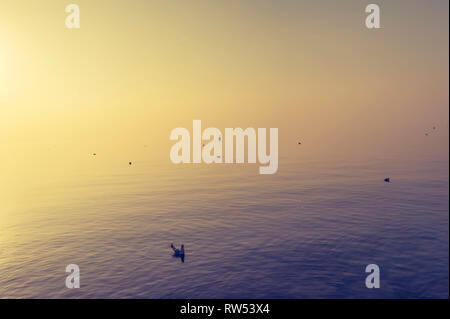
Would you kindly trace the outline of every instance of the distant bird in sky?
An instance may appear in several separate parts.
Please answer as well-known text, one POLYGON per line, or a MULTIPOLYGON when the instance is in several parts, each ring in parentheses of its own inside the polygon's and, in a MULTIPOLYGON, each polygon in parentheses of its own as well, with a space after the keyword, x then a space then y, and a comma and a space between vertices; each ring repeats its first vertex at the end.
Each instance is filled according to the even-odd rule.
POLYGON ((302 143, 300 142, 298 142, 298 145, 302 145, 302 143))
POLYGON ((132 165, 132 162, 129 162, 129 165, 132 165))
MULTIPOLYGON (((434 131, 436 131, 437 127, 435 126, 433 126, 432 129, 434 131)), ((427 132, 426 131, 425 136, 429 136, 429 134, 431 133, 427 132)), ((425 130, 428 131, 428 129, 425 130)))
POLYGON ((390 178, 385 178, 384 181, 388 183, 390 183, 390 178))

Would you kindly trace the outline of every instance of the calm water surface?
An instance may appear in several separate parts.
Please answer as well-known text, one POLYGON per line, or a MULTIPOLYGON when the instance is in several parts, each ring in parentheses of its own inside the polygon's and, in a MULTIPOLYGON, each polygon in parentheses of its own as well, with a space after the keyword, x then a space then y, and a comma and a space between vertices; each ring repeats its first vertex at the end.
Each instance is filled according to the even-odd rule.
POLYGON ((144 162, 94 173, 88 170, 82 171, 76 179, 30 187, 23 199, 23 204, 0 215, 0 297, 58 298, 62 297, 79 298, 354 298, 392 297, 397 298, 447 298, 449 286, 449 181, 448 162, 425 162, 409 165, 381 160, 356 163, 341 162, 292 164, 282 163, 276 175, 266 176, 258 175, 257 166, 218 165, 202 166, 156 166, 144 162), (365 289, 365 265, 377 263, 381 269, 381 289, 365 289), (65 289, 65 266, 72 263, 79 265, 81 270, 81 289, 65 289), (185 263, 171 255, 170 242, 178 246, 184 242, 186 249, 185 263), (382 182, 387 175, 391 177, 392 183, 382 182))

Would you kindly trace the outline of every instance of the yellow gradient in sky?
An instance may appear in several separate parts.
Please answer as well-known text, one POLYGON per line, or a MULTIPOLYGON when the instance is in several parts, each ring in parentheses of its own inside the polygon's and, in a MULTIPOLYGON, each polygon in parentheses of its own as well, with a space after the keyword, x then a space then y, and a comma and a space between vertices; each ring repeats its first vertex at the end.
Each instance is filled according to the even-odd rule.
POLYGON ((304 141, 301 157, 316 160, 339 158, 348 159, 367 159, 388 156, 402 158, 428 156, 448 160, 448 1, 380 1, 382 29, 369 31, 365 26, 365 3, 358 1, 201 1, 75 0, 81 11, 81 29, 72 30, 65 28, 65 2, 54 0, 30 1, 17 0, 0 2, 0 136, 3 188, 10 199, 15 186, 35 182, 44 183, 51 172, 64 178, 86 163, 94 152, 109 158, 111 163, 139 160, 169 162, 169 132, 177 126, 191 129, 193 119, 201 119, 204 126, 213 126, 222 130, 226 127, 279 127, 280 168, 283 164, 281 158, 299 156, 297 140, 304 141), (433 135, 426 138, 424 133, 437 126, 433 135))

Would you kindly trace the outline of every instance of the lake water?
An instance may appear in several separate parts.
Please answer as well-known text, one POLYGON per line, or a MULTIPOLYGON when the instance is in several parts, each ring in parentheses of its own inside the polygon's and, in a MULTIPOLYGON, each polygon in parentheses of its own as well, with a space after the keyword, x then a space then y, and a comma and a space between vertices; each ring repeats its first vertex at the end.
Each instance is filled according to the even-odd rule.
POLYGON ((22 203, 3 212, 0 225, 0 297, 5 298, 329 298, 449 298, 449 180, 448 161, 430 161, 401 163, 387 160, 374 160, 370 162, 322 162, 298 164, 281 159, 279 171, 276 175, 259 175, 257 165, 175 165, 159 166, 143 161, 96 171, 96 164, 79 172, 76 178, 38 183, 27 188, 22 203), (65 266, 76 263, 81 269, 81 288, 69 290, 65 286, 65 266), (380 266, 381 273, 381 289, 365 288, 365 266, 374 263, 380 266), (169 245, 173 242, 177 247, 184 243, 186 251, 184 262, 173 256, 169 245), (391 184, 383 181, 386 176, 391 176, 391 184))

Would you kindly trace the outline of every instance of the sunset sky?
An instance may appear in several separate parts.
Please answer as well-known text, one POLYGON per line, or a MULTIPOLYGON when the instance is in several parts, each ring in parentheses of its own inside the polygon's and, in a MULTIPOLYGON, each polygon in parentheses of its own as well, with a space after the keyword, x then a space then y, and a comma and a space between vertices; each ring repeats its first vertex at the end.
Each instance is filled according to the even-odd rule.
POLYGON ((0 2, 0 298, 341 298, 448 298, 449 152, 449 0, 4 0, 0 2), (193 120, 201 121, 202 128, 216 127, 224 138, 221 158, 227 158, 225 128, 278 128, 278 157, 275 174, 260 174, 261 162, 237 164, 173 164, 169 152, 177 141, 169 139, 173 128, 186 128, 193 137, 193 120), (373 2, 381 8, 381 29, 366 28, 366 6, 373 2), (66 5, 75 4, 80 7, 81 29, 66 28, 66 5), (68 289, 66 265, 81 266, 81 289, 68 289), (381 289, 367 289, 368 263, 381 267, 381 289), (186 260, 174 257, 170 244, 186 246, 186 260))
POLYGON ((5 188, 31 180, 46 180, 48 170, 70 173, 88 161, 92 153, 102 154, 112 162, 133 160, 169 162, 170 132, 175 127, 192 128, 192 120, 199 119, 205 126, 224 127, 279 127, 279 157, 299 157, 312 160, 427 157, 448 160, 449 107, 448 82, 448 1, 377 1, 381 8, 381 29, 371 31, 364 26, 366 1, 127 1, 77 0, 81 13, 81 28, 77 30, 65 28, 65 1, 32 1, 16 0, 0 2, 0 139, 2 164, 1 173, 5 188), (297 144, 298 139, 303 142, 301 154, 297 144))

